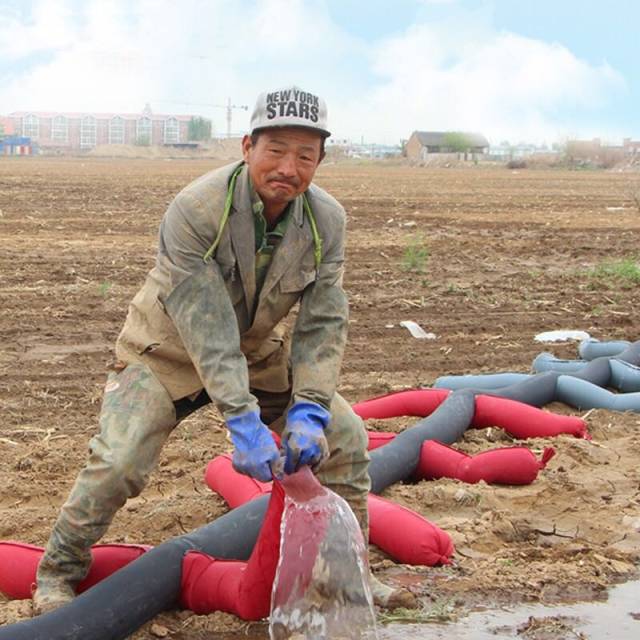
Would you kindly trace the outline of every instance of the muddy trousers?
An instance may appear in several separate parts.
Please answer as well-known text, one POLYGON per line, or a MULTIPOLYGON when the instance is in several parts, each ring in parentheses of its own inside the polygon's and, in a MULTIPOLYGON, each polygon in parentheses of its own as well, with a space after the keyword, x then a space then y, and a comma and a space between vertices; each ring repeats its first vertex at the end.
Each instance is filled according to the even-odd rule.
MULTIPOLYGON (((157 464, 163 445, 179 421, 210 400, 204 391, 193 402, 187 399, 174 403, 165 389, 146 366, 133 363, 120 372, 110 374, 106 385, 100 418, 100 432, 90 440, 88 462, 79 474, 68 498, 61 510, 45 549, 38 571, 37 580, 41 583, 51 579, 62 579, 75 587, 87 575, 91 560, 90 548, 105 534, 116 513, 129 498, 139 495, 157 464)), ((367 497, 370 486, 368 471, 367 437, 362 420, 355 415, 346 401, 336 393, 331 408, 332 420, 325 432, 329 443, 331 454, 317 474, 320 481, 348 501, 360 523, 366 540, 368 532, 367 497)), ((272 394, 257 392, 264 418, 276 432, 285 427, 282 415, 289 401, 289 394, 272 394)))

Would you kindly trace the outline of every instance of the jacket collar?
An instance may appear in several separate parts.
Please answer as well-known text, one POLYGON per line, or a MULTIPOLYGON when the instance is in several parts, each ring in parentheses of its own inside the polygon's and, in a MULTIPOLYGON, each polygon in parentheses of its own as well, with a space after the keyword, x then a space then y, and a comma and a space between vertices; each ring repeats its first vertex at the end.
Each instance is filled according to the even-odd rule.
MULTIPOLYGON (((249 313, 255 307, 256 286, 255 277, 255 235, 252 204, 253 189, 249 177, 248 168, 245 164, 237 180, 234 192, 232 212, 229 219, 231 238, 240 276, 242 281, 249 313)), ((284 236, 277 250, 274 254, 264 283, 260 295, 261 300, 266 297, 289 267, 296 262, 308 247, 313 245, 313 239, 309 226, 305 221, 302 194, 293 203, 292 216, 284 236)))
POLYGON ((242 282, 249 313, 253 307, 256 291, 254 255, 255 238, 250 183, 246 164, 236 181, 234 192, 232 209, 228 224, 230 229, 231 239, 240 277, 242 282))

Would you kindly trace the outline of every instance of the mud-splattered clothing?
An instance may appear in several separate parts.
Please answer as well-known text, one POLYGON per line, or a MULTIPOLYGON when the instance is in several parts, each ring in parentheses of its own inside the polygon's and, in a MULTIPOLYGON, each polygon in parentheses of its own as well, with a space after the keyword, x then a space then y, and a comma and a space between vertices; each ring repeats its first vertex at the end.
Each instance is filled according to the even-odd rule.
POLYGON ((206 263, 202 260, 217 235, 230 177, 238 163, 209 173, 185 188, 171 204, 161 224, 157 260, 140 292, 135 296, 116 346, 117 357, 127 366, 109 375, 100 418, 100 432, 91 440, 89 461, 79 475, 55 525, 38 571, 38 584, 45 585, 52 576, 65 576, 70 583, 79 583, 88 569, 89 547, 103 536, 120 506, 143 489, 169 435, 179 421, 211 399, 227 418, 259 407, 263 420, 280 433, 285 426, 283 414, 292 401, 304 399, 326 406, 332 419, 325 431, 331 454, 316 474, 322 483, 344 497, 351 505, 367 537, 367 496, 370 485, 366 435, 362 421, 335 390, 346 337, 347 304, 342 285, 345 215, 339 204, 315 185, 307 193, 322 241, 321 261, 316 269, 313 235, 300 197, 291 203, 285 233, 274 252, 261 291, 256 284, 252 198, 246 167, 239 175, 233 195, 233 208, 213 261, 206 263), (301 303, 291 339, 286 335, 284 319, 297 302, 301 303))
POLYGON ((248 372, 251 388, 277 392, 293 387, 294 399, 305 399, 329 407, 337 382, 347 333, 348 305, 342 286, 345 226, 345 211, 333 198, 313 184, 307 193, 322 242, 321 263, 316 271, 312 230, 300 196, 291 203, 291 219, 284 236, 273 256, 262 290, 258 294, 255 279, 254 224, 248 170, 244 168, 235 185, 232 211, 216 252, 214 266, 219 271, 235 315, 239 344, 231 326, 215 327, 203 326, 203 334, 229 347, 208 371, 189 354, 173 321, 165 311, 164 304, 180 284, 204 268, 203 257, 216 237, 221 220, 228 184, 237 163, 206 174, 183 190, 170 205, 161 225, 157 260, 144 285, 131 304, 125 325, 116 345, 117 357, 125 363, 145 362, 175 399, 193 394, 204 387, 225 416, 238 415, 257 408, 257 402, 245 383, 248 372), (291 341, 291 382, 288 367, 289 353, 281 322, 298 301, 300 308, 291 341), (221 376, 226 380, 224 386, 215 385, 221 376))

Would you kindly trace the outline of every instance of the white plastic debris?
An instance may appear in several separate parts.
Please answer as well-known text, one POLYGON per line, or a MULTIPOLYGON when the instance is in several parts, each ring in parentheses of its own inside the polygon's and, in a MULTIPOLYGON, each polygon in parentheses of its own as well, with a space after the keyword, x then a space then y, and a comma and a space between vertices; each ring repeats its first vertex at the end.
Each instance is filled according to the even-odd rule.
POLYGON ((555 342, 578 341, 586 340, 590 338, 590 334, 584 331, 578 330, 556 330, 541 333, 535 336, 534 340, 538 342, 555 342))
POLYGON ((402 321, 398 324, 408 330, 414 338, 423 339, 429 339, 431 340, 436 339, 436 335, 432 333, 425 332, 423 328, 415 322, 410 320, 402 321))

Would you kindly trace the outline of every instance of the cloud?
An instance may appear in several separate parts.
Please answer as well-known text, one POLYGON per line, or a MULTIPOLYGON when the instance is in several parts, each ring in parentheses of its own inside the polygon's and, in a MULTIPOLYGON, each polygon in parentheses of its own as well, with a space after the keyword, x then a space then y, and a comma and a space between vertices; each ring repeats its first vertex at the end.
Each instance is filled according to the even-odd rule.
MULTIPOLYGON (((625 88, 624 79, 607 64, 592 65, 577 57, 565 47, 505 32, 497 32, 482 25, 458 23, 433 25, 423 24, 413 26, 404 33, 380 43, 373 55, 372 64, 380 79, 366 99, 372 117, 367 119, 368 135, 381 135, 389 139, 408 136, 413 129, 440 130, 469 130, 483 132, 496 142, 504 138, 515 140, 554 140, 561 133, 575 127, 575 114, 592 113, 603 107, 625 88)), ((350 127, 360 120, 357 105, 351 105, 344 127, 350 127)))
MULTIPOLYGON (((296 83, 311 91, 324 92, 331 87, 352 85, 345 78, 343 61, 361 45, 332 22, 323 4, 311 3, 301 0, 256 0, 239 3, 234 0, 185 0, 179 3, 168 0, 91 0, 74 5, 46 0, 35 4, 27 18, 0 17, 0 102, 7 110, 138 111, 149 101, 157 112, 201 113, 214 118, 217 131, 226 130, 225 111, 209 105, 225 105, 229 96, 237 104, 252 105, 258 93, 268 88, 296 83), (44 34, 38 43, 18 48, 11 46, 12 34, 44 34), (64 10, 65 20, 56 22, 50 34, 47 30, 55 4, 64 10), (28 56, 37 52, 46 54, 34 62, 28 56), (14 58, 9 66, 3 55, 14 58)), ((248 126, 248 112, 234 112, 234 129, 248 126)))
POLYGON ((0 15, 0 59, 12 60, 43 51, 54 49, 64 49, 72 44, 77 34, 71 9, 67 3, 56 0, 40 0, 34 5, 30 16, 25 20, 21 20, 18 12, 10 12, 7 8, 0 15))
MULTIPOLYGON (((252 105, 256 95, 265 89, 294 83, 325 96, 329 105, 331 128, 336 137, 396 142, 416 129, 480 130, 493 141, 554 139, 596 114, 625 89, 624 79, 607 64, 591 65, 563 46, 495 30, 485 18, 457 12, 455 21, 419 22, 390 37, 368 41, 333 20, 324 2, 305 0, 182 0, 37 0, 27 12, 0 12, 0 102, 5 110, 139 111, 149 101, 156 112, 200 113, 213 118, 218 133, 226 130, 225 110, 208 105, 224 105, 229 96, 237 104, 252 105)), ((249 113, 234 110, 233 129, 240 132, 249 124, 249 113)))
MULTIPOLYGON (((135 84, 144 76, 139 61, 130 59, 135 50, 135 40, 124 19, 124 4, 116 2, 89 2, 81 10, 75 9, 71 3, 49 0, 35 2, 29 15, 21 21, 4 18, 0 24, 0 55, 6 64, 6 55, 12 58, 8 71, 9 82, 4 81, 0 96, 2 103, 15 109, 52 110, 79 110, 98 109, 107 110, 124 106, 129 94, 135 98, 139 91, 135 84), (18 38, 21 44, 13 45, 18 38)), ((143 88, 146 83, 143 79, 140 83, 143 88)))

